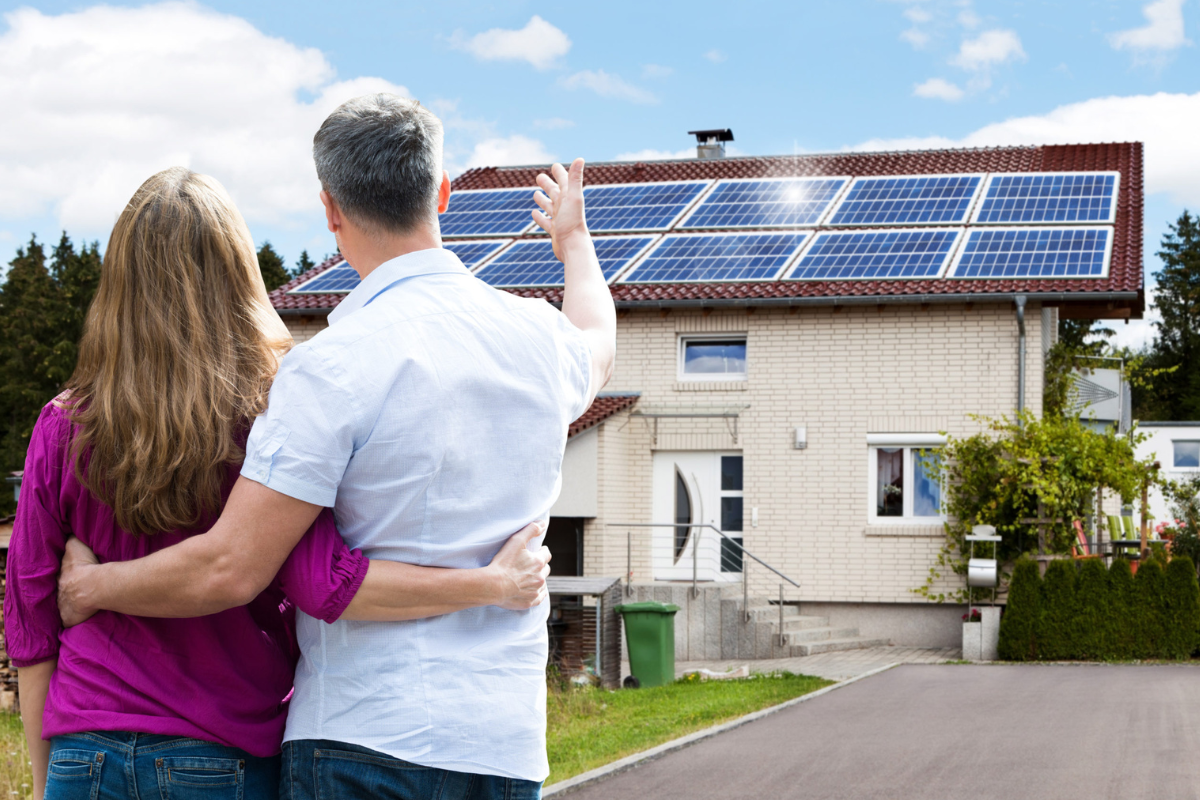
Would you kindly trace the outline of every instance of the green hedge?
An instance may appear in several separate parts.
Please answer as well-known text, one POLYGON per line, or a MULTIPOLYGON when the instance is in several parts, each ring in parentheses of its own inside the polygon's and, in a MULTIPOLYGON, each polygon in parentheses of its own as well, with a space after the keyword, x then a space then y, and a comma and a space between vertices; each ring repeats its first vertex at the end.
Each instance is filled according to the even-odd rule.
POLYGON ((1135 578, 1126 560, 1117 558, 1108 570, 1100 560, 1056 560, 1049 563, 1044 579, 1033 560, 1025 556, 1017 561, 1000 627, 999 655, 1005 661, 1051 660, 1185 659, 1191 657, 1200 645, 1200 586, 1192 560, 1182 556, 1164 564, 1162 558, 1150 558, 1142 562, 1135 578))

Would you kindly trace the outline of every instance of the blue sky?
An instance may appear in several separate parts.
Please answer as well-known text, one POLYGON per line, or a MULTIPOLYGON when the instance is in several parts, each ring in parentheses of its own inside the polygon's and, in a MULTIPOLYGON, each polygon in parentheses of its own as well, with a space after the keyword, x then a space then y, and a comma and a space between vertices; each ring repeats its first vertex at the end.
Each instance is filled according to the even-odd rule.
MULTIPOLYGON (((350 96, 380 89, 404 92, 434 108, 447 122, 447 165, 453 174, 477 164, 514 164, 581 155, 591 160, 680 156, 691 150, 689 128, 731 127, 739 155, 885 148, 1137 140, 1147 142, 1147 269, 1158 268, 1153 253, 1166 227, 1185 207, 1200 210, 1200 149, 1193 144, 1200 121, 1200 0, 1041 3, 901 2, 811 2, 535 4, 521 2, 353 3, 279 2, 0 4, 0 101, 6 121, 0 131, 0 251, 10 254, 32 233, 53 240, 63 228, 77 238, 104 240, 117 212, 143 178, 177 162, 216 176, 231 190, 258 241, 270 239, 290 262, 305 248, 317 258, 334 247, 323 226, 308 149, 312 132, 329 109, 350 96)), ((1145 325, 1121 330, 1131 342, 1145 338, 1145 325)))

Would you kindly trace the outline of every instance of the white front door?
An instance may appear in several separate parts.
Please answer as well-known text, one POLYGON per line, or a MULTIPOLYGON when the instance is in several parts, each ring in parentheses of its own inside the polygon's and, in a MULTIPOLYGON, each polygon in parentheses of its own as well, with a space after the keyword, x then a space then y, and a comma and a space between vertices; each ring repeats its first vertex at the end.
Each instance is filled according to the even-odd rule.
POLYGON ((691 580, 694 572, 699 581, 740 580, 742 560, 738 548, 711 529, 698 526, 712 524, 740 544, 742 527, 742 454, 705 451, 654 452, 653 475, 653 522, 672 523, 674 527, 652 528, 654 579, 659 580, 691 580))

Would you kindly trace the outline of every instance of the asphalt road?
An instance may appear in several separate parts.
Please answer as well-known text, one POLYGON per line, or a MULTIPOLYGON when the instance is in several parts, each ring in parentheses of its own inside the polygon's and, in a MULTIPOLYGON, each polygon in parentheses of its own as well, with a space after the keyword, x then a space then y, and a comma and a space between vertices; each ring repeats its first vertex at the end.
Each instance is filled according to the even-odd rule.
POLYGON ((910 665, 898 667, 569 793, 569 800, 667 800, 802 799, 907 800, 1099 800, 1200 798, 1200 667, 1181 665, 1128 666, 1090 665, 910 665))

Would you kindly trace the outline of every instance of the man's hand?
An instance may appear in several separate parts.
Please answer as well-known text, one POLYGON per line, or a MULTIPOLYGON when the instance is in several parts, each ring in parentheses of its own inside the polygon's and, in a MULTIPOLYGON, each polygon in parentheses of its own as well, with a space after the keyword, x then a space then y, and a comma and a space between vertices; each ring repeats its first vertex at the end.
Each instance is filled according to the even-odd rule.
POLYGON ((551 175, 539 174, 536 181, 541 190, 534 193, 534 200, 542 210, 532 212, 535 222, 551 236, 554 253, 560 261, 566 261, 568 246, 575 239, 589 240, 584 212, 583 185, 584 159, 578 158, 572 164, 569 172, 557 163, 550 168, 551 175))
POLYGON ((58 583, 58 606, 64 627, 69 627, 82 623, 96 613, 97 609, 88 605, 85 588, 89 571, 99 563, 93 552, 79 540, 72 536, 67 540, 58 583))
POLYGON ((528 544, 546 531, 542 522, 534 522, 513 535, 485 569, 493 573, 499 592, 499 599, 492 604, 510 610, 524 610, 537 606, 547 597, 546 578, 549 573, 550 550, 544 546, 535 552, 528 549, 528 544))

